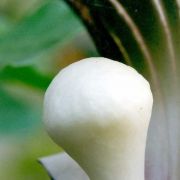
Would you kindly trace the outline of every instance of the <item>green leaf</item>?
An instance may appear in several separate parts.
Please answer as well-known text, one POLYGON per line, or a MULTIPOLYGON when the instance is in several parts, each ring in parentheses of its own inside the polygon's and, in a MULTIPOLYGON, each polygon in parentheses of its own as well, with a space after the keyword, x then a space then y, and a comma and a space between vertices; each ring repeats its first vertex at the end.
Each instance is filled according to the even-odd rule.
POLYGON ((10 21, 6 18, 2 16, 2 18, 0 15, 0 36, 4 35, 5 33, 9 31, 9 29, 13 27, 13 24, 9 22, 10 21))
POLYGON ((2 89, 1 87, 0 90, 0 130, 1 134, 9 134, 9 135, 13 133, 20 134, 24 136, 28 135, 33 132, 31 131, 39 126, 40 122, 40 109, 36 107, 24 102, 17 98, 17 99, 13 97, 2 89))
POLYGON ((41 55, 49 52, 55 48, 66 42, 77 34, 83 29, 80 23, 68 7, 61 1, 51 1, 44 5, 39 9, 31 16, 26 18, 21 22, 15 26, 12 30, 0 37, 0 67, 8 65, 20 65, 32 62, 35 58, 41 55))
POLYGON ((50 83, 52 79, 52 77, 45 75, 44 75, 39 72, 33 67, 28 66, 22 67, 17 67, 7 66, 1 71, 0 72, 0 82, 21 82, 23 83, 31 86, 37 88, 44 90, 47 88, 50 83))

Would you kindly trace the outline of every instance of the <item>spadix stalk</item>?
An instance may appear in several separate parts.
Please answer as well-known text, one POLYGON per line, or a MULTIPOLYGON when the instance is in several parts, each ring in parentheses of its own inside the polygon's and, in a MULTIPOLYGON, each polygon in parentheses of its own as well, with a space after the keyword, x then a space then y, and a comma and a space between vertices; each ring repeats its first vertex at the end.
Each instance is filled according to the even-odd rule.
POLYGON ((147 132, 151 114, 153 99, 149 84, 139 73, 132 68, 121 63, 104 58, 88 58, 72 64, 62 70, 55 78, 50 85, 45 95, 44 108, 44 122, 48 132, 55 142, 63 148, 72 158, 76 160, 89 176, 91 180, 144 180, 144 158, 147 132))

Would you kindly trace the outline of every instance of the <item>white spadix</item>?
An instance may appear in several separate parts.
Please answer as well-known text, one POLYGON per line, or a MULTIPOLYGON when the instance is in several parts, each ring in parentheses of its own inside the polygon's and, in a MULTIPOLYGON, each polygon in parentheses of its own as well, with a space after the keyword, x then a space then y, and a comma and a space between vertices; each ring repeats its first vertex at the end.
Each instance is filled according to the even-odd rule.
POLYGON ((62 70, 55 78, 50 85, 45 95, 44 108, 44 122, 48 132, 55 142, 63 148, 84 170, 92 180, 144 180, 144 159, 147 131, 151 114, 153 99, 149 84, 139 73, 132 68, 121 63, 104 58, 88 58, 72 64, 62 70))

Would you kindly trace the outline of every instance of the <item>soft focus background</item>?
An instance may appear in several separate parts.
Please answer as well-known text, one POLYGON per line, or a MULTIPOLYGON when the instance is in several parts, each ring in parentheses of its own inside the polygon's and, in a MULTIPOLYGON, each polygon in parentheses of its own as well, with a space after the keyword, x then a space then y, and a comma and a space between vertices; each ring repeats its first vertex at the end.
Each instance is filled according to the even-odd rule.
POLYGON ((43 98, 45 91, 55 74, 62 68, 70 63, 85 57, 94 56, 98 55, 85 29, 76 16, 62 0, 31 0, 27 1, 21 0, 0 0, 0 179, 9 180, 24 180, 33 179, 44 180, 49 179, 47 174, 37 161, 38 157, 46 156, 61 151, 51 140, 46 133, 43 127, 42 120, 42 114, 43 98))

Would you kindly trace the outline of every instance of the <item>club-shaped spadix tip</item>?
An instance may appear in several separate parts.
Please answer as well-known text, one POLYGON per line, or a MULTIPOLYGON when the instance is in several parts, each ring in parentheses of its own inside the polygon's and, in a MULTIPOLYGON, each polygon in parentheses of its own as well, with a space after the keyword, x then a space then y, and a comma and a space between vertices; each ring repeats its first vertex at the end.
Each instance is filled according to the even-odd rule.
MULTIPOLYGON (((137 71, 130 67, 121 63, 105 58, 88 58, 74 63, 61 70, 51 83, 45 94, 44 107, 44 122, 48 132, 55 142, 63 147, 89 174, 93 174, 88 166, 88 161, 92 161, 95 152, 96 165, 101 167, 102 161, 98 156, 98 152, 105 155, 111 151, 118 152, 128 145, 133 147, 136 155, 136 145, 137 142, 137 146, 145 146, 145 141, 152 108, 153 99, 149 84, 137 71), (87 159, 89 154, 91 159, 87 159), (106 151, 102 149, 106 147, 106 151)), ((105 168, 103 164, 101 168, 105 168)), ((108 160, 110 165, 110 160, 108 160)))

